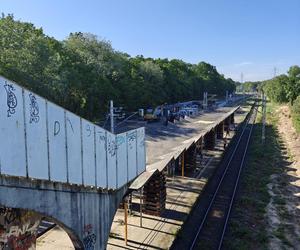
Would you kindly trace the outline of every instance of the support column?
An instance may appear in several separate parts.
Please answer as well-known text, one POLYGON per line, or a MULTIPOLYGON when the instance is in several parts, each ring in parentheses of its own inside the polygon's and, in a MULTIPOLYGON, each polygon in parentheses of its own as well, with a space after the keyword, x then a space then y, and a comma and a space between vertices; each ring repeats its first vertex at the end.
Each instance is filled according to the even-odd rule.
POLYGON ((213 150, 215 146, 216 138, 216 134, 214 129, 213 129, 207 133, 204 137, 204 140, 205 148, 209 150, 213 150))
POLYGON ((132 208, 132 194, 131 192, 128 196, 128 210, 130 215, 132 215, 132 211, 133 213, 132 208))
POLYGON ((204 147, 203 142, 203 137, 202 137, 197 141, 196 145, 197 155, 199 156, 198 160, 199 159, 200 166, 202 164, 203 156, 203 145, 204 147))
POLYGON ((12 208, 0 207, 0 245, 1 249, 36 249, 36 244, 37 230, 41 220, 41 216, 34 212, 18 209, 12 208))
POLYGON ((175 170, 176 160, 172 160, 166 167, 164 170, 165 175, 169 176, 170 177, 174 175, 175 170))
POLYGON ((223 139, 224 131, 224 122, 222 122, 216 127, 217 133, 217 139, 223 139))
POLYGON ((166 182, 165 175, 162 173, 164 172, 160 172, 152 176, 150 181, 144 186, 143 195, 144 193, 143 200, 143 212, 147 214, 158 216, 160 216, 165 209, 166 201, 166 182))
POLYGON ((233 124, 234 124, 235 120, 234 119, 234 113, 232 113, 230 117, 230 123, 233 124))
POLYGON ((193 144, 185 153, 185 169, 191 170, 193 171, 196 167, 197 150, 196 144, 193 144))
POLYGON ((225 134, 229 133, 230 121, 230 117, 227 117, 224 121, 224 131, 227 133, 225 134))
POLYGON ((143 186, 140 190, 140 227, 143 227, 142 222, 143 214, 142 216, 143 204, 143 186))
POLYGON ((181 176, 184 177, 185 165, 185 153, 184 151, 181 155, 181 176))
POLYGON ((180 161, 180 157, 178 157, 175 161, 174 163, 175 167, 174 175, 176 172, 176 176, 180 171, 180 164, 181 166, 180 161))
POLYGON ((124 216, 125 232, 125 245, 127 246, 128 235, 127 220, 128 216, 128 212, 127 199, 125 199, 124 202, 124 216))

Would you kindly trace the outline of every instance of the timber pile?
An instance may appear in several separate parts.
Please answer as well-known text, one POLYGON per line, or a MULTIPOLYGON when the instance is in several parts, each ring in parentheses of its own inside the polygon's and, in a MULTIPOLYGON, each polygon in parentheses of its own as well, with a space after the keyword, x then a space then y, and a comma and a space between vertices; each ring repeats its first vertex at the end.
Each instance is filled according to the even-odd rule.
POLYGON ((213 150, 215 146, 216 140, 216 135, 214 131, 215 130, 212 130, 206 134, 205 137, 205 148, 209 150, 213 150))
POLYGON ((187 151, 185 153, 185 163, 186 161, 185 167, 187 168, 194 169, 196 167, 196 163, 197 155, 196 147, 192 147, 187 151))
POLYGON ((217 138, 219 139, 223 139, 224 129, 224 123, 223 122, 221 123, 217 126, 217 138))
POLYGON ((229 130, 230 123, 230 119, 228 116, 224 121, 224 130, 225 132, 229 130))
POLYGON ((163 173, 157 173, 157 174, 153 176, 149 182, 144 186, 143 197, 143 213, 156 216, 160 216, 165 209, 166 199, 166 179, 163 173))
POLYGON ((230 123, 233 124, 234 124, 234 120, 235 122, 234 118, 234 114, 233 113, 230 117, 230 123))

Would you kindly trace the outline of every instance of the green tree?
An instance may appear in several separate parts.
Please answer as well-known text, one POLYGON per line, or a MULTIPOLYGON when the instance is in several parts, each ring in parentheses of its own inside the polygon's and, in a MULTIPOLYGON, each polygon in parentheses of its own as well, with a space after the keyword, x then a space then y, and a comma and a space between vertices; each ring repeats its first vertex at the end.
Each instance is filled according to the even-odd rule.
POLYGON ((0 74, 9 79, 17 82, 31 90, 72 111, 88 119, 96 121, 104 117, 108 109, 109 100, 113 99, 116 105, 125 107, 128 111, 134 111, 141 107, 155 106, 166 102, 171 103, 195 99, 202 99, 204 91, 221 96, 225 95, 226 90, 233 91, 236 83, 231 79, 227 79, 222 75, 218 73, 216 67, 204 62, 197 64, 192 64, 176 59, 171 60, 163 59, 144 58, 143 56, 131 57, 127 54, 114 50, 109 42, 89 33, 76 32, 71 34, 63 41, 58 41, 44 34, 42 29, 36 28, 33 24, 15 20, 12 15, 3 15, 0 19, 0 74))
POLYGON ((291 66, 288 72, 288 78, 289 78, 286 85, 286 91, 287 97, 291 104, 293 105, 294 100, 300 95, 300 67, 298 66, 291 66))
POLYGON ((281 75, 265 82, 263 88, 267 95, 270 99, 276 102, 282 103, 283 102, 287 102, 288 100, 286 91, 286 87, 289 80, 287 76, 285 75, 281 75))

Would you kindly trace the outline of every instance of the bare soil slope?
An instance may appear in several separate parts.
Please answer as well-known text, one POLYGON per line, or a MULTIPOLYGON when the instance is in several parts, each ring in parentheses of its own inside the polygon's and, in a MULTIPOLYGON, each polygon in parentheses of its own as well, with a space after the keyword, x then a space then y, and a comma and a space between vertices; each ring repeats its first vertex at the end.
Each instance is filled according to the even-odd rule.
POLYGON ((289 107, 285 105, 276 110, 276 114, 278 117, 278 130, 286 148, 285 156, 291 164, 286 166, 285 171, 281 174, 275 174, 271 176, 271 181, 268 186, 269 192, 272 197, 267 209, 267 216, 269 224, 270 242, 269 249, 300 249, 300 135, 297 135, 292 123, 289 107))

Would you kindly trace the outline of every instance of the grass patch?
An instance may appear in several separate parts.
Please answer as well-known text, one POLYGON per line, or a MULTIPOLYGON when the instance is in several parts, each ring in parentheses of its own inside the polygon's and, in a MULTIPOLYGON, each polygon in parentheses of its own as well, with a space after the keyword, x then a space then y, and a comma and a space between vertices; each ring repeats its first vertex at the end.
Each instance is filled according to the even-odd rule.
POLYGON ((292 112, 292 118, 293 124, 298 134, 300 134, 300 114, 298 113, 292 112))
MULTIPOLYGON (((268 249, 268 236, 267 229, 268 225, 265 216, 266 208, 271 198, 269 194, 267 185, 270 181, 270 177, 274 174, 282 173, 285 160, 282 153, 284 149, 282 141, 278 138, 278 132, 276 128, 277 118, 274 114, 277 106, 268 102, 267 108, 266 143, 262 144, 261 136, 262 130, 262 123, 261 108, 259 111, 248 150, 248 154, 241 178, 238 193, 231 217, 229 225, 224 242, 224 249, 268 249)), ((285 201, 279 198, 275 202, 279 205, 284 205, 285 201)), ((282 232, 276 232, 281 235, 282 232)))
POLYGON ((298 96, 296 100, 294 102, 293 106, 290 106, 291 113, 293 124, 298 134, 299 133, 300 135, 300 96, 298 96))

